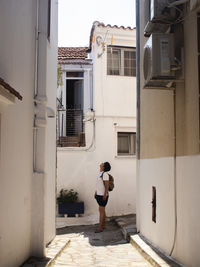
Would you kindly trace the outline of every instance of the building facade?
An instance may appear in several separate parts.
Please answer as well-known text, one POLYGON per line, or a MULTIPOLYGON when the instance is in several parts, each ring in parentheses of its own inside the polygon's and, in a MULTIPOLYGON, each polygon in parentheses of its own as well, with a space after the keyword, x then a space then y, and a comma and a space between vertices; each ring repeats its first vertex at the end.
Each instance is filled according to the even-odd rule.
POLYGON ((2 37, 0 48, 0 152, 0 209, 1 213, 0 228, 0 265, 8 267, 19 266, 30 256, 44 257, 45 253, 45 246, 55 237, 55 202, 56 148, 56 119, 55 115, 56 109, 57 37, 57 1, 39 0, 23 1, 3 0, 0 4, 0 32, 2 37))
POLYGON ((60 78, 60 84, 58 85, 57 100, 57 118, 58 116, 57 123, 58 127, 57 132, 57 145, 61 147, 79 147, 85 146, 85 138, 84 115, 92 109, 92 60, 88 58, 88 47, 58 47, 58 58, 59 66, 58 71, 60 78))
POLYGON ((199 93, 199 36, 199 1, 137 1, 137 30, 138 36, 137 40, 138 58, 138 121, 138 139, 137 190, 138 194, 137 201, 137 225, 138 231, 163 251, 187 266, 200 266, 200 258, 198 250, 200 244, 200 238, 198 230, 200 214, 198 204, 200 200, 199 189, 199 167, 200 155, 199 138, 200 134, 199 121, 200 116, 199 93))
POLYGON ((99 171, 99 166, 101 162, 110 161, 112 168, 111 173, 115 179, 115 188, 110 194, 110 199, 107 208, 107 215, 111 216, 125 214, 135 213, 136 207, 135 185, 136 179, 136 164, 135 147, 136 125, 136 69, 135 60, 136 38, 135 29, 108 25, 98 22, 94 22, 91 32, 89 50, 93 65, 92 86, 90 89, 84 88, 84 93, 87 89, 91 94, 86 94, 84 98, 87 104, 84 114, 85 143, 85 147, 57 147, 58 163, 58 193, 62 188, 73 189, 79 193, 79 197, 85 204, 85 215, 93 215, 97 216, 98 210, 94 197, 96 182, 96 177, 99 171))

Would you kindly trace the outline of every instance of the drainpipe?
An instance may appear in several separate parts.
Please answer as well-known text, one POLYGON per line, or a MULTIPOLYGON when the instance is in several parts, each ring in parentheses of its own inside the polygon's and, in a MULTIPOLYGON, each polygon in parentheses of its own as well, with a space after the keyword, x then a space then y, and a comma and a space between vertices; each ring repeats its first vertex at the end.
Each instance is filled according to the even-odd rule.
POLYGON ((137 148, 137 159, 140 159, 140 14, 139 16, 140 9, 139 4, 139 0, 136 0, 136 68, 137 86, 137 140, 136 146, 137 148))
POLYGON ((36 27, 36 46, 35 53, 36 51, 35 59, 36 63, 35 68, 35 78, 34 101, 34 107, 35 105, 34 114, 35 112, 34 121, 34 128, 36 128, 36 139, 35 148, 34 172, 39 173, 44 173, 45 163, 45 140, 46 118, 47 109, 46 105, 47 101, 46 92, 46 64, 47 44, 46 46, 47 40, 46 32, 47 30, 47 11, 45 12, 43 11, 47 10, 47 5, 46 7, 48 1, 43 1, 37 0, 37 11, 36 20, 37 18, 36 27))
POLYGON ((177 233, 177 181, 176 168, 177 164, 176 159, 177 154, 176 147, 176 85, 173 92, 173 98, 174 106, 173 111, 174 109, 174 231, 173 244, 171 250, 169 254, 171 256, 174 250, 176 241, 177 233))
POLYGON ((38 257, 45 257, 45 226, 44 228, 45 220, 45 153, 46 119, 46 104, 47 100, 46 95, 46 66, 47 42, 46 38, 47 24, 47 7, 48 1, 36 0, 36 18, 35 51, 35 70, 34 93, 34 114, 33 137, 33 177, 31 187, 31 247, 31 255, 38 257))
POLYGON ((139 170, 140 150, 140 5, 140 1, 138 0, 136 0, 136 67, 137 87, 137 121, 136 140, 136 147, 137 167, 137 176, 136 180, 137 196, 137 202, 136 206, 137 214, 136 218, 137 220, 137 231, 141 230, 140 229, 140 217, 139 213, 140 207, 140 196, 139 191, 140 193, 139 178, 139 170))
MULTIPOLYGON (((35 62, 34 79, 34 99, 35 99, 37 95, 38 79, 38 49, 39 31, 39 25, 38 27, 39 19, 38 20, 39 12, 39 0, 36 0, 36 19, 35 36, 35 62)), ((34 115, 34 119, 33 134, 33 172, 35 172, 36 158, 36 152, 37 134, 37 128, 35 124, 36 116, 37 115, 34 115)), ((34 101, 34 109, 36 108, 36 104, 37 105, 34 101)), ((34 111, 35 114, 35 109, 34 111)))

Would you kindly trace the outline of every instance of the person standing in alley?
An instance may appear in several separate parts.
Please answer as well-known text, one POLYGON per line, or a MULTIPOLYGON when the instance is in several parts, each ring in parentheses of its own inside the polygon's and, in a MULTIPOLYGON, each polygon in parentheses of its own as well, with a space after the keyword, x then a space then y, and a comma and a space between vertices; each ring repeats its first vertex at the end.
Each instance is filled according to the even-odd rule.
POLYGON ((96 189, 95 194, 94 196, 99 206, 99 225, 95 232, 97 233, 102 232, 105 228, 105 223, 106 215, 105 208, 107 204, 109 196, 108 189, 109 191, 109 176, 106 172, 110 171, 111 167, 109 162, 105 162, 100 164, 100 171, 97 177, 96 185, 96 189))

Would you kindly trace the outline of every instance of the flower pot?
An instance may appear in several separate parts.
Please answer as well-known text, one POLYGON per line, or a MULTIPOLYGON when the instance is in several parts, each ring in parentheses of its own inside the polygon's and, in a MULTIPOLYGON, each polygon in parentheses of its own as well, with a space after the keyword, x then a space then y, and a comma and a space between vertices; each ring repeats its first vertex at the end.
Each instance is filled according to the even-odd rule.
POLYGON ((78 202, 76 203, 58 203, 58 210, 59 214, 68 214, 68 215, 83 214, 84 212, 84 202, 78 202))

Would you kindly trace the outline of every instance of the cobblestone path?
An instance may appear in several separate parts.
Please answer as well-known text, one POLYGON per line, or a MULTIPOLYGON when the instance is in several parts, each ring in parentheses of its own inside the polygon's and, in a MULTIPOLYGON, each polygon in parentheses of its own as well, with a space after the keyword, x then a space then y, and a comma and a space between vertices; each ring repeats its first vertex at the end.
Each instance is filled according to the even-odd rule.
POLYGON ((101 233, 94 233, 95 227, 93 226, 85 226, 69 227, 62 229, 58 230, 58 234, 62 235, 71 240, 70 243, 61 254, 54 263, 53 267, 73 267, 78 266, 83 267, 124 267, 128 266, 139 267, 144 267, 151 266, 130 243, 127 243, 124 239, 119 228, 113 222, 109 222, 105 231, 101 233))

